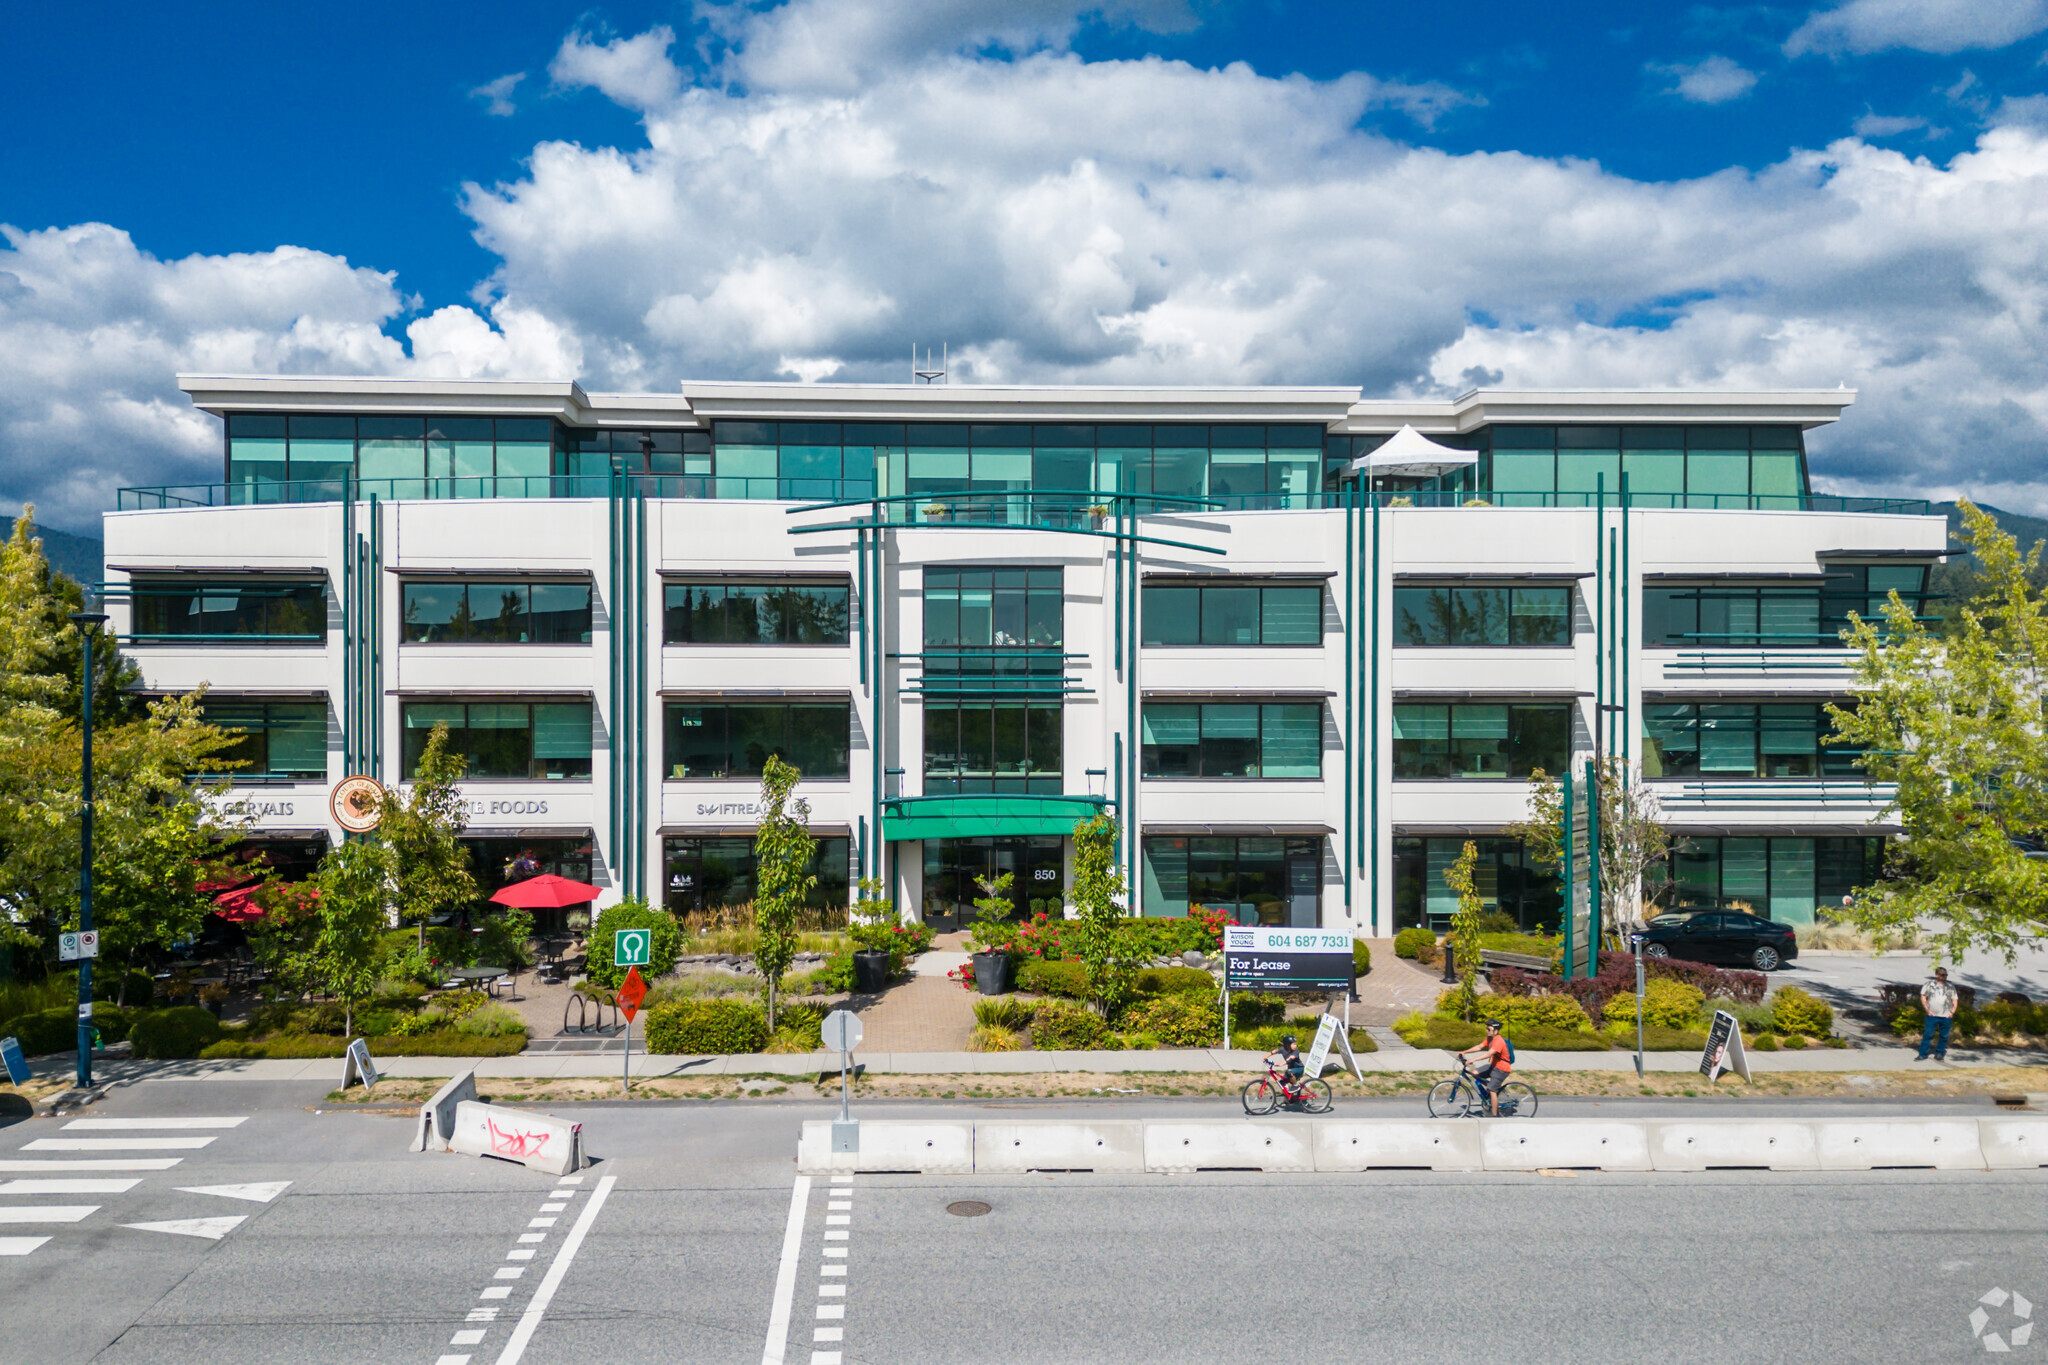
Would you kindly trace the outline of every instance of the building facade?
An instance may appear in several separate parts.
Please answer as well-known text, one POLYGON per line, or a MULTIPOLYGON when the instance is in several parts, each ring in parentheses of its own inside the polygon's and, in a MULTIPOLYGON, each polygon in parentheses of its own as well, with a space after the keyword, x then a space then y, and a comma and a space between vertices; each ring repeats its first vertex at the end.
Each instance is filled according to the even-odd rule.
POLYGON ((946 927, 971 919, 977 880, 1011 871, 1017 913, 1057 909, 1072 877, 1072 825, 1099 810, 1119 817, 1125 875, 1146 915, 1221 905, 1246 921, 1389 931, 1449 917, 1445 868, 1473 840, 1482 896, 1527 927, 1555 926, 1560 891, 1504 831, 1527 812, 1530 780, 1606 753, 1640 763, 1682 845, 1661 877, 1674 904, 1740 903, 1797 922, 1871 876, 1885 831, 1852 756, 1823 745, 1826 703, 1851 700, 1841 625, 1895 591, 1917 603, 1947 535, 1924 503, 1812 494, 1803 433, 1843 417, 1848 391, 1731 393, 1474 391, 1451 401, 1368 401, 1346 388, 1156 389, 687 383, 676 394, 589 395, 574 383, 182 376, 184 390, 224 424, 221 482, 124 492, 105 525, 113 623, 153 692, 208 688, 207 715, 244 733, 234 798, 258 842, 295 868, 339 836, 328 792, 348 774, 403 785, 437 723, 468 758, 469 835, 485 887, 549 870, 688 912, 751 899, 757 784, 768 754, 798 765, 819 847, 819 899, 842 904, 859 878, 878 878, 907 914, 946 927))

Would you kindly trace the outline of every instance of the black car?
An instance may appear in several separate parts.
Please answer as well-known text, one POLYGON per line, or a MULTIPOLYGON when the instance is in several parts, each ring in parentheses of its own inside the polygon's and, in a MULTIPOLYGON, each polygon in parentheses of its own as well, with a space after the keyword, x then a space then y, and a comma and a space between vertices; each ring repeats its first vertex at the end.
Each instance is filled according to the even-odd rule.
POLYGON ((1797 940, 1792 926, 1740 911, 1697 910, 1664 914, 1650 921, 1645 929, 1643 951, 1649 957, 1668 957, 1772 972, 1798 956, 1797 940))

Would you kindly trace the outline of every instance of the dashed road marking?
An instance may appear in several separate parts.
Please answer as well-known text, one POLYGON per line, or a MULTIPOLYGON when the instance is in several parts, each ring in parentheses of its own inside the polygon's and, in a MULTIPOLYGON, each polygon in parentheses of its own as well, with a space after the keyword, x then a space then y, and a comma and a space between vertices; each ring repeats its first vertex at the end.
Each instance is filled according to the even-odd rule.
POLYGON ((810 1356, 810 1365, 841 1365, 844 1351, 817 1347, 844 1344, 846 1307, 842 1300, 846 1297, 848 1266, 840 1263, 849 1257, 849 1247, 838 1244, 849 1239, 851 1232, 844 1225, 850 1224, 854 1177, 850 1174, 832 1175, 821 1259, 812 1339, 814 1346, 810 1356))
POLYGON ((617 1177, 607 1176, 600 1179, 561 1247, 552 1260, 547 1272, 497 1361, 497 1365, 517 1365, 611 1190, 616 1182, 617 1177))

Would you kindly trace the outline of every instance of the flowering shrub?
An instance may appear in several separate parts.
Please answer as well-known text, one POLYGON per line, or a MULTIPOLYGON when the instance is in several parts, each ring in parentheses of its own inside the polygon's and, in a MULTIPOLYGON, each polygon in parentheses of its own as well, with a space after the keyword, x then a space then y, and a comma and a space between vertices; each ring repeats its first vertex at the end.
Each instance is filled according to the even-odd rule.
MULTIPOLYGON (((1598 976, 1567 981, 1553 974, 1527 972, 1511 968, 1494 968, 1487 973, 1491 989, 1499 994, 1514 996, 1563 994, 1574 996, 1589 1015, 1600 1016, 1613 995, 1634 996, 1634 957, 1624 954, 1612 953, 1603 955, 1598 976)), ((1764 974, 1750 971, 1727 971, 1704 964, 1666 958, 1645 958, 1646 978, 1684 983, 1700 991, 1704 997, 1753 1004, 1761 1001, 1767 984, 1764 974)))

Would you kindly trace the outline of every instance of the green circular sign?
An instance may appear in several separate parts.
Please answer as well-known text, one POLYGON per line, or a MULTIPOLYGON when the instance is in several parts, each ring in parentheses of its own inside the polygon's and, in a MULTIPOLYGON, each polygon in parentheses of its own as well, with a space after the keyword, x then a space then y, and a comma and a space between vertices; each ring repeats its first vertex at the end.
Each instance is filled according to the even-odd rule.
POLYGON ((619 967, 644 966, 651 964, 651 930, 643 928, 616 930, 614 960, 619 967))

